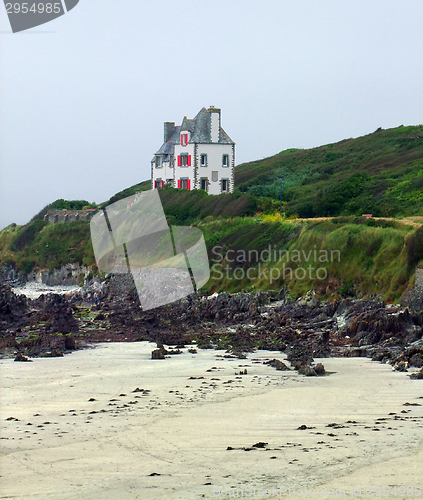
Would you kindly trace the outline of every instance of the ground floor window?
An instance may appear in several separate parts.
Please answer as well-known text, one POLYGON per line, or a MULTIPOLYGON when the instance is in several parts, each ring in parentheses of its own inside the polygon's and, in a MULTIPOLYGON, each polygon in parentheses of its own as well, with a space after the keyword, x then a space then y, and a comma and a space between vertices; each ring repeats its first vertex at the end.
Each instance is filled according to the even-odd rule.
POLYGON ((167 184, 173 187, 173 179, 166 179, 166 184, 167 184))
POLYGON ((229 180, 227 179, 222 179, 221 182, 221 191, 224 192, 228 192, 229 190, 229 180))
POLYGON ((161 178, 157 178, 155 181, 155 188, 159 188, 163 187, 163 182, 161 178))
POLYGON ((208 183, 208 179, 206 178, 201 178, 200 181, 200 188, 206 191, 207 191, 208 183))

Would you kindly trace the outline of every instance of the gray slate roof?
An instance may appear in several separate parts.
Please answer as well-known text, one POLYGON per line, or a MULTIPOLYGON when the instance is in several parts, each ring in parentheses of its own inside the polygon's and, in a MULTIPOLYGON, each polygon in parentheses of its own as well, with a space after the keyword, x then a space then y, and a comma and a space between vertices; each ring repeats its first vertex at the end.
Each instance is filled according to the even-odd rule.
MULTIPOLYGON (((174 145, 180 143, 180 135, 181 131, 189 131, 191 135, 189 143, 212 143, 211 138, 211 110, 204 108, 202 108, 193 120, 184 116, 181 126, 174 127, 173 131, 167 142, 163 143, 161 147, 154 155, 165 155, 165 161, 168 160, 169 155, 173 154, 174 150, 174 145)), ((221 126, 218 143, 223 144, 235 144, 221 126)))

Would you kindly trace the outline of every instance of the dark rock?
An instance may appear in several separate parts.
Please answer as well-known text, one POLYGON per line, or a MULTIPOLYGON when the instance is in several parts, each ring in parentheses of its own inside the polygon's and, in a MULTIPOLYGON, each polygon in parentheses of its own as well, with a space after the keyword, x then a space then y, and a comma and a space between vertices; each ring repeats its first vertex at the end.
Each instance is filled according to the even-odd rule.
POLYGON ((288 371, 291 369, 280 360, 276 359, 273 359, 269 361, 264 363, 265 364, 267 364, 275 368, 279 371, 288 371))
POLYGON ((317 374, 316 372, 311 366, 307 365, 303 365, 298 368, 298 373, 307 376, 316 376, 317 374))
POLYGON ((423 368, 417 372, 410 375, 409 375, 411 380, 412 379, 417 380, 417 379, 422 380, 423 378, 423 368))
POLYGON ((401 361, 395 365, 394 368, 395 371, 406 372, 407 372, 407 363, 403 361, 401 361))
POLYGON ((14 360, 14 361, 23 362, 32 362, 32 360, 23 355, 19 352, 16 356, 14 360))
POLYGON ((315 373, 320 376, 323 375, 327 374, 326 373, 324 366, 322 363, 317 363, 315 367, 314 368, 315 373))
POLYGON ((269 444, 266 442, 259 442, 253 445, 251 445, 255 448, 264 448, 269 444))
POLYGON ((153 350, 151 354, 151 359, 165 359, 165 355, 163 351, 163 349, 155 349, 157 350, 153 350))

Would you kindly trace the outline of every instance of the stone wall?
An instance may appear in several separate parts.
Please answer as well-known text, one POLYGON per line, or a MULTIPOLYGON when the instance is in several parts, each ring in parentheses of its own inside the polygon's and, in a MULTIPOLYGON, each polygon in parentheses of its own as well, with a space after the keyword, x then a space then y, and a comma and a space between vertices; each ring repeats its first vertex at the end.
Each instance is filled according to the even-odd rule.
POLYGON ((51 210, 44 216, 44 220, 50 222, 50 223, 67 222, 81 220, 90 220, 97 211, 93 209, 87 210, 64 210, 51 210))

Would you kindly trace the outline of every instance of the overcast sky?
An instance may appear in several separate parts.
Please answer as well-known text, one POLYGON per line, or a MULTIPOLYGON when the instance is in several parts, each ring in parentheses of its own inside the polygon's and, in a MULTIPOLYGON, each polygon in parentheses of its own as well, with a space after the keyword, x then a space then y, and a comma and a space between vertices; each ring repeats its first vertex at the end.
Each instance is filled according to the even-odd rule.
POLYGON ((266 157, 288 148, 308 148, 370 133, 377 129, 423 123, 423 2, 418 0, 266 0, 150 1, 138 0, 81 0, 73 10, 52 22, 21 33, 12 34, 3 3, 0 7, 0 229, 13 222, 23 224, 48 203, 60 198, 102 202, 118 191, 149 178, 151 157, 163 142, 163 121, 174 121, 179 125, 184 115, 192 119, 201 108, 213 105, 222 109, 222 126, 236 143, 236 164, 266 157))

